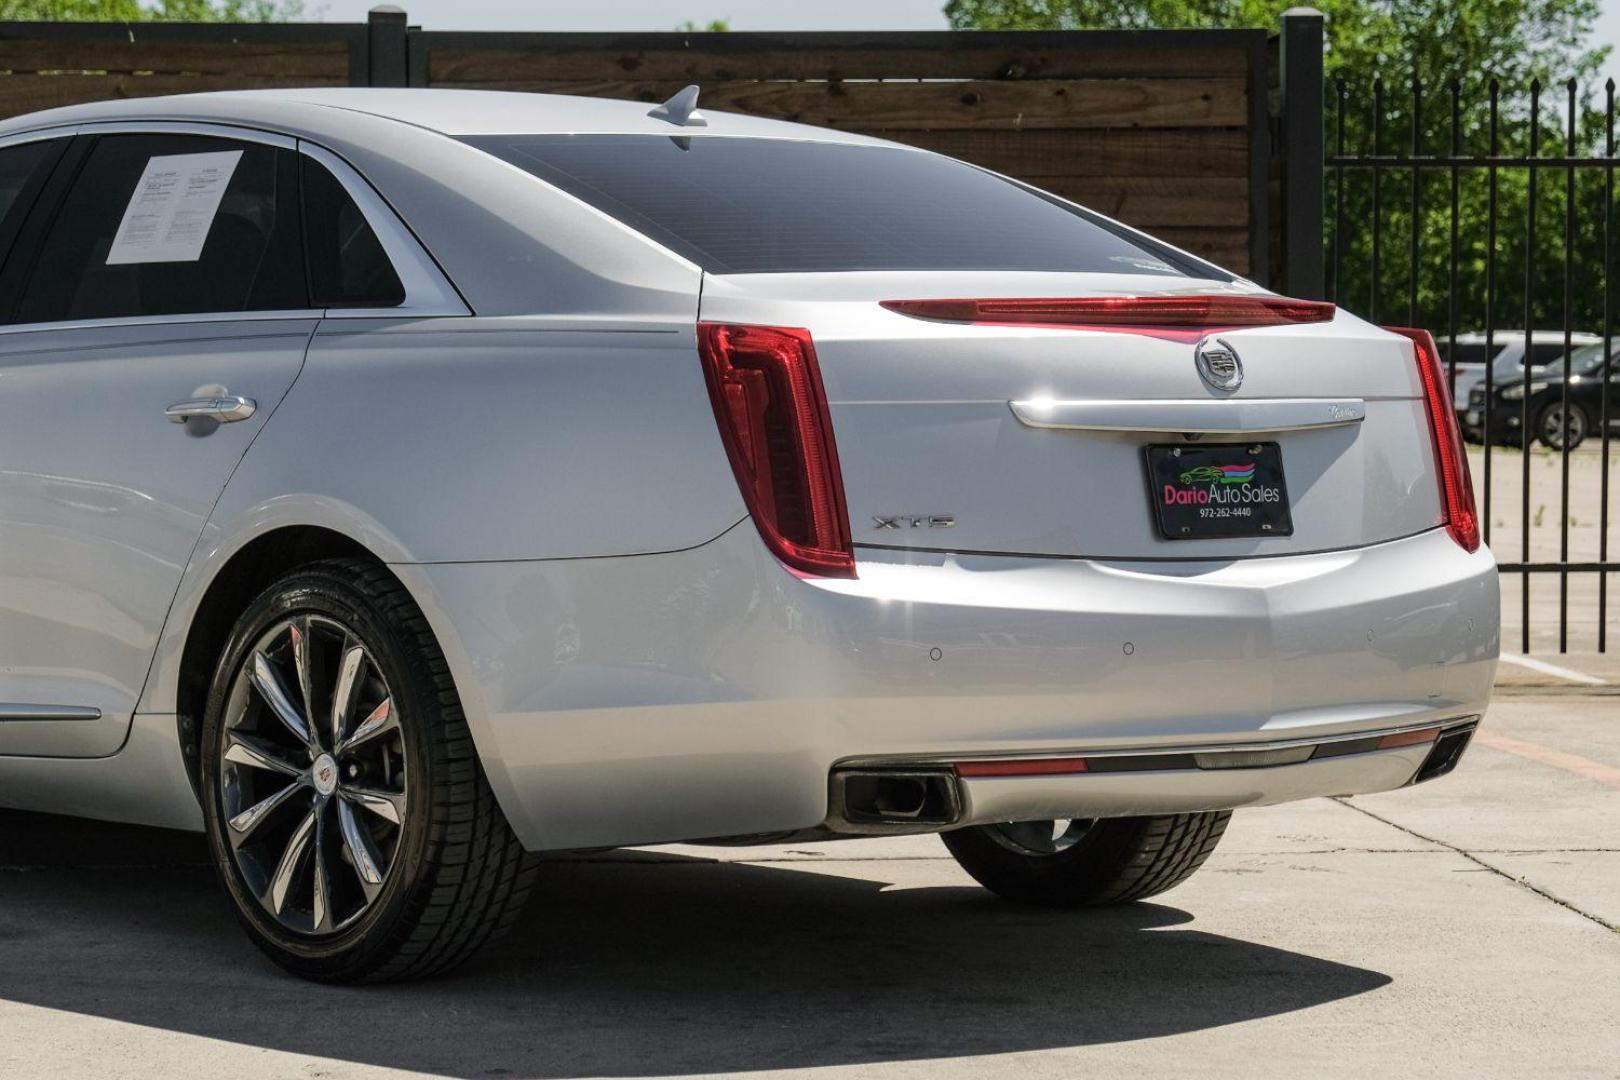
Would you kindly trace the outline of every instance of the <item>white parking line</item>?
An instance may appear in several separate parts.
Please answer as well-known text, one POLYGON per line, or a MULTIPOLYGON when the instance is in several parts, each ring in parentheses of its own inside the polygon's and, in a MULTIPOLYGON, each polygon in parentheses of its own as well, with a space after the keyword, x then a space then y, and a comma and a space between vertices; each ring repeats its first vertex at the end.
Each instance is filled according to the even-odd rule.
POLYGON ((1549 675, 1587 685, 1606 685, 1605 680, 1585 673, 1553 664, 1529 656, 1504 651, 1500 655, 1500 660, 1549 675))

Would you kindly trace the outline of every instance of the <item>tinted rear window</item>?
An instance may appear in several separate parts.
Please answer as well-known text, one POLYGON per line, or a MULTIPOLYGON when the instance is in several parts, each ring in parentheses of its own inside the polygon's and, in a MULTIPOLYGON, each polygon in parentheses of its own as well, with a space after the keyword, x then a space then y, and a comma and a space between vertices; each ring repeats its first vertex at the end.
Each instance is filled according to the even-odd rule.
POLYGON ((990 270, 1091 271, 1225 277, 1032 191, 960 162, 907 149, 752 138, 627 135, 469 136, 468 142, 570 193, 714 273, 886 270, 990 270))
POLYGON ((38 167, 53 149, 53 144, 48 142, 36 142, 0 150, 0 223, 5 220, 21 192, 38 167))
MULTIPOLYGON (((1458 343, 1455 350, 1455 360, 1459 363, 1466 363, 1483 364, 1489 354, 1485 345, 1481 343, 1458 343)), ((1442 360, 1448 362, 1452 359, 1453 355, 1446 341, 1442 340, 1438 344, 1442 360)))
POLYGON ((233 140, 189 135, 127 134, 100 137, 59 209, 22 296, 17 321, 25 322, 304 308, 308 304, 299 252, 297 187, 293 151, 233 140), (194 186, 205 192, 217 184, 214 203, 199 209, 163 209, 164 194, 194 186), (184 233, 196 242, 190 250, 168 250, 173 241, 156 239, 181 232, 181 220, 189 213, 195 220, 184 233))
POLYGON ((311 303, 321 307, 397 306, 405 301, 405 290, 375 233, 349 194, 329 171, 307 157, 302 162, 302 187, 304 202, 304 225, 311 303))
POLYGON ((1555 362, 1562 363, 1565 352, 1562 342, 1552 343, 1537 342, 1532 345, 1531 360, 1532 365, 1540 366, 1555 362))

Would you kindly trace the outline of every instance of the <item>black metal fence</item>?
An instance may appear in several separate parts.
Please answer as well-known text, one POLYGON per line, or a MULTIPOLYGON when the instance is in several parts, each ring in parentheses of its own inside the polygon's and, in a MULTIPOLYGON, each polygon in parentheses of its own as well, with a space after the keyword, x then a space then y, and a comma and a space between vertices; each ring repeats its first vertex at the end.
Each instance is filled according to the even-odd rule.
POLYGON ((1517 638, 1522 651, 1551 641, 1552 606, 1541 582, 1557 578, 1557 642, 1560 653, 1593 637, 1598 652, 1608 649, 1608 575, 1620 570, 1610 553, 1611 426, 1620 419, 1620 366, 1615 357, 1615 130, 1614 81, 1587 93, 1574 82, 1507 89, 1493 80, 1467 85, 1454 80, 1432 89, 1416 78, 1393 89, 1378 79, 1360 92, 1338 81, 1329 104, 1330 150, 1326 159, 1329 296, 1370 320, 1430 327, 1448 359, 1454 387, 1465 354, 1484 356, 1484 378, 1460 406, 1483 440, 1474 457, 1483 528, 1505 575, 1517 579, 1517 638), (1500 350, 1519 347, 1531 362, 1552 340, 1555 352, 1539 383, 1528 366, 1516 399, 1497 357, 1500 350), (1542 496, 1556 483, 1557 521, 1550 527, 1536 493, 1539 479, 1542 496), (1595 337, 1602 349, 1598 371, 1582 375, 1574 367, 1589 364, 1595 337))

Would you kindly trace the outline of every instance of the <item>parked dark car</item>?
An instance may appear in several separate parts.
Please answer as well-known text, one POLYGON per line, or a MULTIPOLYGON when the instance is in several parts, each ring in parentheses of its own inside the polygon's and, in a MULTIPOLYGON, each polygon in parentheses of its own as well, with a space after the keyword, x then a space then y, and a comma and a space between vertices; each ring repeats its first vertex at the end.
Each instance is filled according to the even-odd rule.
MULTIPOLYGON (((1568 368, 1567 422, 1565 415, 1565 367, 1561 362, 1532 370, 1528 384, 1522 371, 1503 377, 1494 385, 1489 422, 1491 441, 1502 444, 1522 445, 1525 416, 1524 394, 1530 394, 1528 411, 1530 436, 1553 450, 1562 449, 1566 439, 1571 450, 1600 431, 1600 421, 1604 416, 1604 368, 1608 368, 1607 418, 1612 431, 1620 422, 1620 362, 1620 348, 1616 348, 1606 366, 1602 345, 1591 345, 1572 351, 1568 368)), ((1471 388, 1464 420, 1469 431, 1484 433, 1486 390, 1483 384, 1471 388)))
MULTIPOLYGON (((1464 416, 1472 389, 1486 383, 1486 361, 1490 360, 1495 370, 1494 382, 1517 376, 1523 369, 1526 352, 1526 336, 1523 330, 1499 328, 1492 333, 1467 332, 1456 335, 1454 344, 1449 340, 1438 341, 1442 362, 1452 374, 1452 400, 1462 422, 1465 438, 1471 442, 1483 442, 1483 434, 1476 425, 1467 424, 1464 416)), ((1530 335, 1529 350, 1531 366, 1538 369, 1554 364, 1561 365, 1566 349, 1566 339, 1563 330, 1536 330, 1530 335)), ((1601 343, 1601 337, 1588 333, 1577 332, 1570 335, 1569 345, 1583 347, 1601 343)))

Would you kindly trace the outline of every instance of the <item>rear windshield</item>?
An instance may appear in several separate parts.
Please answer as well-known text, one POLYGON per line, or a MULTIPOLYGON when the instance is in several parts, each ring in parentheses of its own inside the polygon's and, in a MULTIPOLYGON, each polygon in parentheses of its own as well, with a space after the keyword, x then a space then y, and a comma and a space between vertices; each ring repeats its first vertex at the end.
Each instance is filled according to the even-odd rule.
POLYGON ((637 135, 514 135, 466 137, 465 141, 564 190, 714 273, 750 273, 884 270, 1010 270, 1138 273, 1230 279, 1225 275, 1036 192, 952 159, 907 149, 756 138, 637 135))

